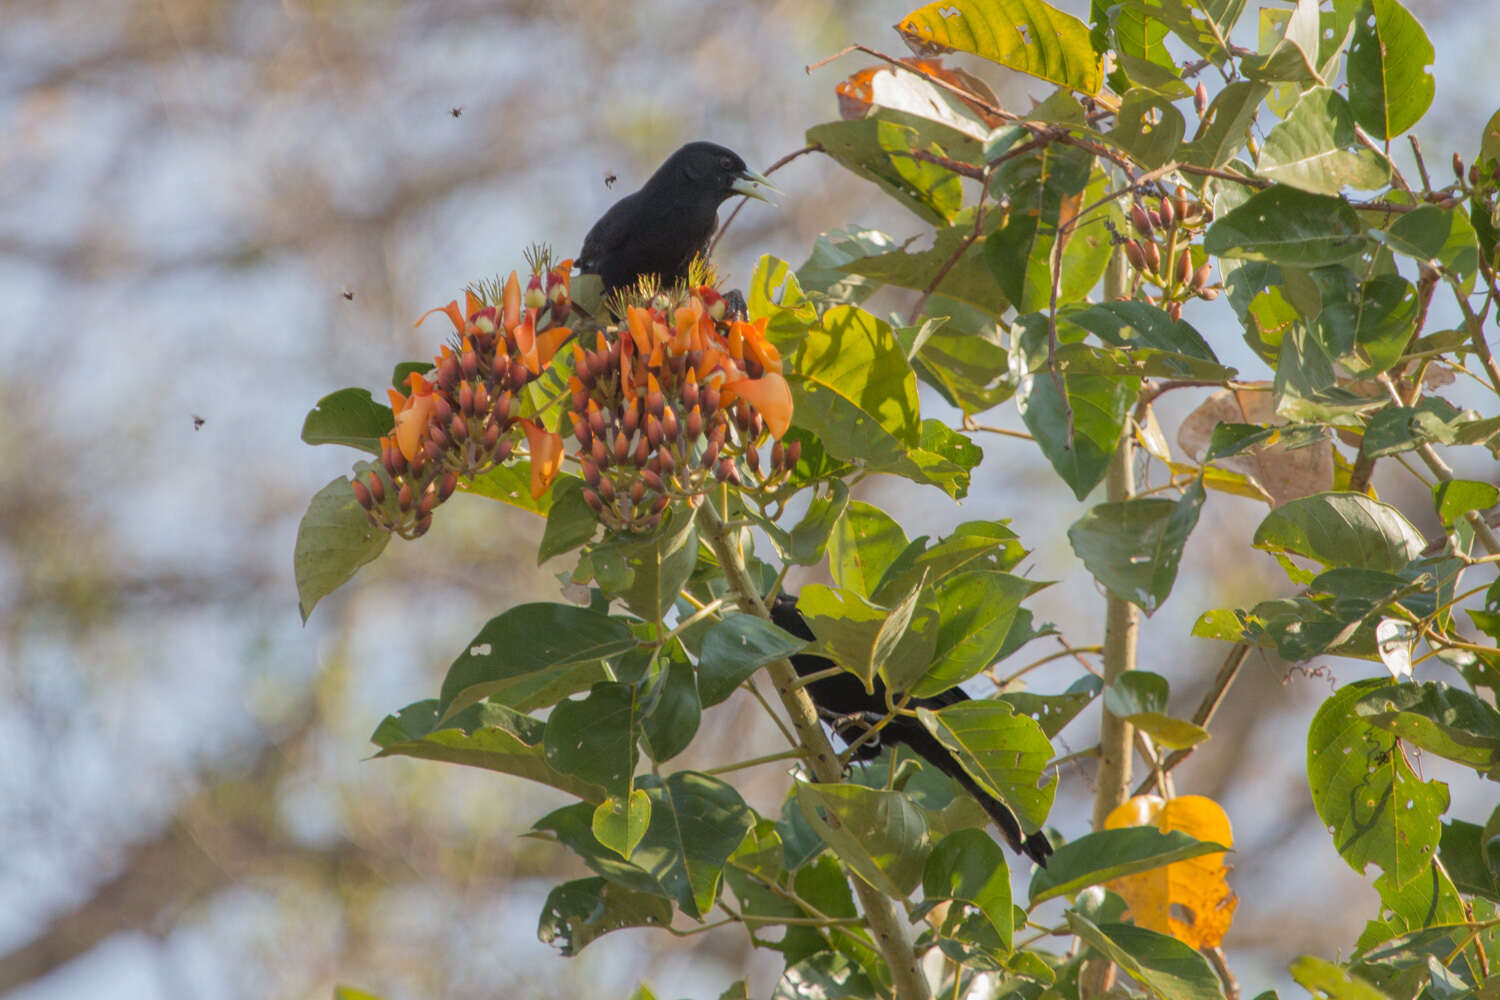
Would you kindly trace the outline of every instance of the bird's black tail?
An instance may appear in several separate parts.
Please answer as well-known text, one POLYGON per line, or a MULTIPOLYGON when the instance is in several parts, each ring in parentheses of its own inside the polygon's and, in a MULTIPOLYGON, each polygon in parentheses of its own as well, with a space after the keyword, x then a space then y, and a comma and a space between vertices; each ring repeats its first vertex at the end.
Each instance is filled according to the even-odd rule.
POLYGON ((954 780, 977 801, 990 817, 1012 849, 1030 858, 1040 866, 1045 867, 1047 857, 1053 853, 1053 847, 1042 832, 1025 835, 1014 813, 1005 803, 992 796, 973 779, 949 750, 945 747, 923 727, 918 724, 911 727, 902 727, 900 742, 904 743, 922 758, 936 767, 954 780))

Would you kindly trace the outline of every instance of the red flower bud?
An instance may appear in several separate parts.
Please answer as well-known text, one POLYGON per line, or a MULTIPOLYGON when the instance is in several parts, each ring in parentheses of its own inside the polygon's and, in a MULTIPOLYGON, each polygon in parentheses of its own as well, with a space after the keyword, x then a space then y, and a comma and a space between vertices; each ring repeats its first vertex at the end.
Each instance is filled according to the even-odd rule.
POLYGON ((1207 89, 1203 81, 1200 80, 1195 88, 1194 97, 1194 104, 1196 113, 1201 117, 1206 111, 1209 105, 1207 89))
POLYGON ((661 422, 653 416, 647 415, 645 429, 646 433, 644 440, 648 441, 651 448, 660 447, 664 438, 664 434, 661 422))
POLYGON ((471 379, 476 376, 478 362, 477 355, 472 347, 466 347, 462 353, 460 363, 461 368, 464 378, 471 379))
POLYGON ((585 482, 591 486, 597 486, 600 480, 600 472, 597 464, 589 457, 581 457, 580 462, 582 476, 585 482))
POLYGON ((362 507, 368 510, 373 506, 373 499, 370 490, 362 483, 357 478, 351 481, 352 489, 357 502, 362 507))
POLYGON ((501 432, 501 427, 498 422, 491 420, 486 427, 482 439, 483 447, 487 450, 493 450, 496 446, 500 438, 501 432))
POLYGON ((613 504, 615 497, 615 492, 612 480, 608 478, 602 478, 599 483, 598 489, 600 498, 606 503, 613 504))
POLYGON ((373 471, 370 475, 369 491, 375 503, 380 504, 384 503, 386 495, 385 487, 383 478, 373 471))
POLYGON ((603 504, 598 494, 593 489, 585 488, 580 492, 587 505, 596 513, 602 513, 603 508, 603 504))
POLYGON ((623 431, 616 433, 613 450, 614 452, 614 457, 617 462, 623 462, 627 460, 630 454, 630 448, 629 441, 623 431))
POLYGON ((646 436, 642 435, 639 439, 633 455, 633 461, 637 468, 644 467, 650 456, 651 450, 651 446, 646 436))
POLYGON ((469 432, 467 423, 461 415, 455 414, 450 424, 449 432, 454 441, 460 442, 465 441, 468 437, 469 432))
POLYGON ((719 460, 715 469, 715 476, 721 482, 728 482, 739 483, 739 478, 732 459, 728 456, 724 456, 719 460))
POLYGON ((529 281, 523 297, 523 306, 528 309, 540 309, 548 300, 542 284, 541 274, 533 274, 529 281))
POLYGON ((1199 290, 1206 286, 1211 276, 1211 262, 1205 261, 1196 271, 1192 280, 1192 286, 1195 290, 1199 290))
POLYGON ((458 394, 459 407, 462 413, 466 415, 471 415, 474 411, 474 393, 471 384, 467 381, 460 383, 458 394))
POLYGON ((703 425, 703 416, 698 406, 694 405, 686 418, 685 429, 688 441, 692 442, 702 433, 703 425))
POLYGON ((404 512, 409 512, 413 505, 414 499, 409 482, 403 482, 400 487, 397 500, 400 510, 404 512))
POLYGON ((638 505, 643 501, 645 494, 645 484, 642 480, 638 479, 632 484, 629 494, 632 503, 638 505))
POLYGON ((511 455, 515 446, 515 442, 513 438, 504 438, 498 444, 495 449, 495 459, 497 463, 503 464, 511 455))
POLYGON ((654 471, 648 468, 641 471, 641 480, 645 483, 647 487, 658 493, 665 493, 665 484, 659 475, 654 471))
POLYGON ((591 447, 591 456, 598 468, 603 469, 609 467, 609 459, 606 446, 603 441, 602 437, 596 436, 593 441, 591 447))
POLYGON ((443 477, 440 482, 438 489, 438 498, 440 502, 444 501, 450 497, 456 489, 458 481, 457 474, 450 469, 443 477))
POLYGON ((1169 229, 1173 227, 1175 220, 1175 212, 1173 200, 1169 198, 1162 198, 1160 204, 1159 215, 1163 228, 1169 229))
POLYGON ((802 447, 800 440, 794 440, 787 446, 786 461, 785 467, 790 471, 797 465, 800 459, 802 447))
POLYGON ((662 415, 661 426, 666 440, 673 441, 677 439, 680 428, 678 417, 672 407, 666 406, 662 415))
POLYGON ((622 415, 621 424, 623 429, 627 435, 633 435, 639 426, 640 412, 639 401, 627 403, 622 415))
POLYGON ((1184 248, 1177 259, 1175 273, 1175 277, 1179 284, 1186 283, 1191 276, 1193 270, 1190 252, 1187 248, 1184 248))

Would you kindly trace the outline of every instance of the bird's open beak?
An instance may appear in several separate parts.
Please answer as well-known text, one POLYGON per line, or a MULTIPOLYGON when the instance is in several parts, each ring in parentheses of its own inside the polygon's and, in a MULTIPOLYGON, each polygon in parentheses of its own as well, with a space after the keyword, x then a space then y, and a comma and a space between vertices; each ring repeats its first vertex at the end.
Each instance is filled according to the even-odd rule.
POLYGON ((782 193, 763 175, 746 167, 731 185, 731 190, 736 193, 759 200, 774 206, 774 204, 765 192, 769 191, 778 194, 782 193))

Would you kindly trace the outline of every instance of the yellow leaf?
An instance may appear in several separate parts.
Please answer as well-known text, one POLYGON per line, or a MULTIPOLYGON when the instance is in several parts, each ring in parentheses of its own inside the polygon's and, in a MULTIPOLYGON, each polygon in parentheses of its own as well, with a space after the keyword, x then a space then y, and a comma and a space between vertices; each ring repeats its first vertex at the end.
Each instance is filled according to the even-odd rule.
MULTIPOLYGON (((1227 885, 1223 853, 1201 856, 1110 881, 1107 885, 1128 903, 1130 917, 1136 925, 1170 935, 1195 948, 1218 946, 1229 927, 1238 900, 1227 885)), ((1230 846, 1233 842, 1230 821, 1220 806, 1208 797, 1192 795, 1165 800, 1156 795, 1135 796, 1111 812, 1104 825, 1109 829, 1136 826, 1154 826, 1166 833, 1177 829, 1200 839, 1230 846)))

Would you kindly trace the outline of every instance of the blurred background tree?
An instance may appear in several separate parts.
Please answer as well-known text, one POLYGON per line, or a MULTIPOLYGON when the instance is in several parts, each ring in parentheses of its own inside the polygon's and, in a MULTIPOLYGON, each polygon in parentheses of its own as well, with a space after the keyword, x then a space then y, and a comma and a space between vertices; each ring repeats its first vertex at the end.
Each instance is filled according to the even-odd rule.
MULTIPOLYGON (((457 503, 420 545, 398 545, 301 627, 287 554, 308 494, 347 468, 347 454, 298 442, 305 403, 342 384, 383 385, 394 360, 432 353, 410 320, 472 279, 511 269, 532 240, 572 254, 588 224, 681 142, 704 137, 731 145, 758 169, 802 145, 806 127, 836 116, 832 85, 856 66, 803 69, 855 40, 884 44, 909 3, 428 3, 6 0, 0 4, 0 376, 11 430, 0 441, 0 711, 9 739, 0 772, 0 994, 19 997, 326 997, 335 981, 356 982, 390 997, 620 995, 644 977, 663 995, 714 995, 753 958, 737 929, 680 942, 624 931, 568 961, 535 940, 535 918, 548 886, 578 867, 560 852, 513 837, 550 804, 532 785, 403 759, 362 764, 368 733, 387 710, 433 691, 454 646, 501 607, 556 592, 556 580, 526 557, 542 525, 516 512, 498 535, 491 505, 457 503)), ((1283 977, 1287 941, 1327 955, 1356 935, 1368 904, 1327 920, 1329 898, 1369 890, 1337 860, 1305 794, 1301 737, 1326 683, 1256 653, 1241 696, 1178 779, 1224 802, 1237 826, 1236 883, 1277 889, 1245 892, 1227 947, 1249 995, 1283 977)), ((1102 602, 1062 535, 1083 510, 1019 441, 1014 464, 988 462, 962 510, 888 483, 865 487, 912 525, 936 534, 968 516, 1014 517, 1038 577, 1067 579, 1033 601, 1041 615, 1090 633, 1102 602)), ((1223 651, 1184 637, 1201 609, 1254 601, 1279 579, 1272 563, 1222 565, 1255 521, 1220 502, 1190 544, 1180 599, 1146 625, 1141 659, 1192 699, 1223 651)), ((830 162, 805 156, 777 176, 782 207, 744 211, 717 252, 731 285, 766 251, 800 263, 818 231, 858 222, 903 235, 920 230, 830 162)), ((1486 46, 1500 28, 1500 9, 1411 2, 1443 56, 1423 139, 1466 150, 1493 109, 1486 46)), ((1070 836, 1088 828, 1087 774, 1067 773, 1053 820, 1070 836)), ((1239 337, 1224 312, 1199 326, 1231 358, 1239 337)), ((1025 108, 1029 85, 984 69, 1006 106, 1025 108)), ((743 789, 758 808, 771 808, 783 787, 779 773, 743 789)), ((774 747, 757 716, 744 714, 745 754, 774 747)))

